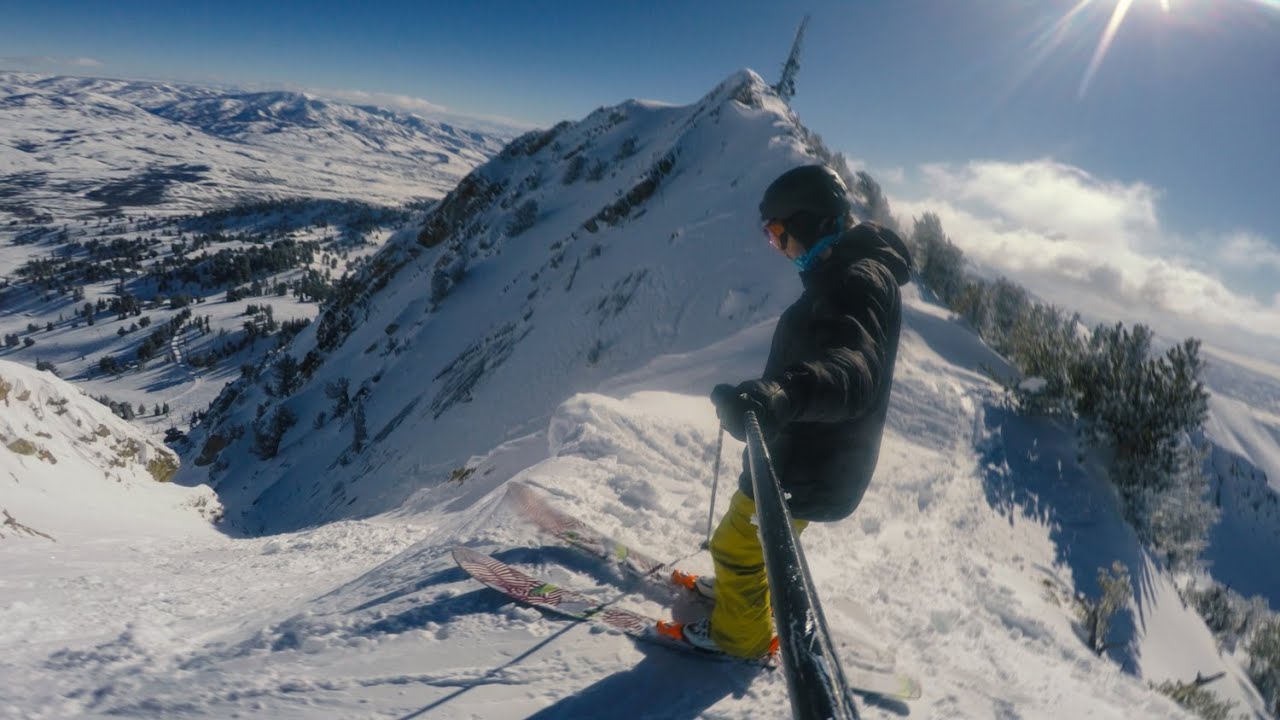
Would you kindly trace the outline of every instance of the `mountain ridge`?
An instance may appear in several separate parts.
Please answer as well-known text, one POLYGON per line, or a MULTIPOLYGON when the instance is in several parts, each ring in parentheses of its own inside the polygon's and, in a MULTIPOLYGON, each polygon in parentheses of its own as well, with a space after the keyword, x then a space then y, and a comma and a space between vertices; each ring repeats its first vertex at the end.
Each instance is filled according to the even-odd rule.
MULTIPOLYGON (((593 112, 581 121, 525 134, 463 180, 429 216, 421 231, 405 228, 321 310, 320 319, 285 351, 306 370, 301 395, 272 398, 260 382, 239 381, 228 388, 193 441, 224 446, 211 481, 231 476, 246 495, 229 503, 231 523, 242 510, 257 523, 268 519, 250 508, 291 507, 289 512, 270 511, 271 523, 300 522, 306 499, 283 500, 276 493, 308 493, 303 478, 320 468, 314 459, 281 474, 280 462, 261 463, 247 452, 252 419, 231 411, 232 405, 279 407, 286 403, 304 422, 331 404, 324 388, 345 378, 352 403, 366 412, 364 431, 347 415, 308 434, 330 437, 317 452, 330 458, 322 467, 334 480, 328 495, 319 495, 326 518, 341 517, 347 507, 369 513, 408 496, 389 478, 361 482, 381 501, 348 490, 357 480, 338 480, 357 466, 414 467, 421 459, 383 457, 377 446, 392 433, 437 428, 472 422, 470 407, 515 354, 546 358, 527 368, 533 376, 504 380, 507 427, 540 423, 564 394, 659 351, 690 349, 709 339, 702 330, 722 334, 778 308, 795 277, 775 272, 776 261, 754 227, 755 198, 772 177, 805 156, 807 131, 755 73, 744 71, 732 76, 694 104, 681 107, 627 103, 593 112), (720 265, 755 289, 711 289, 699 281, 699 263, 720 265), (769 144, 775 136, 780 149, 767 161, 746 168, 733 159, 730 141, 754 148, 769 144), (372 400, 395 375, 392 406, 372 400), (655 258, 639 244, 656 242, 671 250, 655 258), (691 195, 714 207, 699 213, 687 207, 691 195), (637 306, 662 308, 656 317, 632 311, 637 306), (270 501, 254 477, 270 478, 270 501), (428 297, 413 296, 420 283, 432 289, 428 297), (376 363, 364 358, 376 350, 376 363)), ((439 480, 481 448, 475 428, 468 436, 422 454, 439 480)), ((291 437, 287 432, 280 455, 290 458, 291 437)), ((185 482, 200 482, 204 471, 195 469, 185 482)))

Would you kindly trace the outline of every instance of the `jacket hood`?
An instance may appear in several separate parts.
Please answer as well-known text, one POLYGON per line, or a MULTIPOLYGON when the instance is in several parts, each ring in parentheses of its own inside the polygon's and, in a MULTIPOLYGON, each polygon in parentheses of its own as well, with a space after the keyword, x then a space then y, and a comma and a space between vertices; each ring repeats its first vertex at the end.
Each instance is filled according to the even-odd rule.
POLYGON ((912 263, 910 252, 902 239, 892 229, 870 222, 863 222, 843 233, 833 247, 832 255, 818 267, 808 272, 819 273, 826 267, 835 264, 846 266, 864 259, 874 259, 889 269, 899 286, 909 283, 912 263))

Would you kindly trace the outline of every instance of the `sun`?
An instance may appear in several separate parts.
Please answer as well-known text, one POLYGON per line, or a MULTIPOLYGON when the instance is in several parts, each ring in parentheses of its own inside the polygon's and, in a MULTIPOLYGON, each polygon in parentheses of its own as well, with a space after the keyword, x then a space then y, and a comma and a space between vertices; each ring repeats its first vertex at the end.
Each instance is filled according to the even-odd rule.
MULTIPOLYGON (((1139 0, 1114 0, 1115 4, 1108 22, 1103 31, 1077 90, 1077 98, 1083 98, 1113 43, 1117 33, 1132 8, 1139 0)), ((1095 0, 1081 0, 1053 26, 1060 32, 1066 28, 1076 16, 1095 3, 1095 0)), ((1241 5, 1250 4, 1273 10, 1280 10, 1280 0, 1238 0, 1241 5)), ((1157 3, 1164 14, 1168 15, 1173 12, 1171 0, 1143 0, 1143 2, 1157 3)))

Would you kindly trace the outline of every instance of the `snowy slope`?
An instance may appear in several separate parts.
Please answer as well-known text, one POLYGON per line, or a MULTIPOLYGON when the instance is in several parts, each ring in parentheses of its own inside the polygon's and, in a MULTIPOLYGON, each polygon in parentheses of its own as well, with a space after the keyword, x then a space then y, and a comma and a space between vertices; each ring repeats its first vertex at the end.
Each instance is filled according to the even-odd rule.
POLYGON ((297 93, 260 93, 187 85, 0 72, 0 333, 19 333, 35 345, 0 349, 4 358, 33 365, 48 362, 91 394, 146 407, 154 430, 185 426, 192 413, 202 411, 241 366, 261 356, 252 348, 204 370, 161 360, 120 377, 96 371, 107 355, 130 361, 147 330, 132 316, 87 327, 78 315, 83 302, 112 301, 122 289, 141 299, 157 327, 181 312, 168 307, 165 296, 181 292, 194 296, 209 323, 208 332, 181 332, 180 342, 190 359, 243 337, 246 305, 271 306, 280 320, 315 317, 315 303, 274 294, 244 303, 224 303, 226 286, 189 283, 158 287, 144 272, 200 254, 186 239, 209 232, 219 236, 204 247, 204 254, 251 251, 283 237, 319 245, 311 264, 258 278, 272 285, 301 278, 304 268, 336 278, 375 249, 404 221, 372 222, 380 213, 414 217, 473 168, 493 156, 516 131, 502 128, 475 131, 459 124, 371 107, 357 107, 297 93), (118 246, 146 260, 109 277, 33 279, 21 270, 30 263, 53 260, 110 263, 110 253, 93 254, 87 249, 118 246), (225 219, 187 216, 227 210, 260 207, 225 219), (164 403, 173 415, 152 416, 150 410, 164 403), (270 208, 262 200, 287 198, 293 202, 270 208))
MULTIPOLYGON (((162 521, 184 526, 202 518, 213 519, 220 511, 216 498, 207 487, 183 488, 169 483, 179 463, 174 453, 65 381, 12 362, 0 360, 0 507, 21 523, 60 540, 70 537, 90 538, 131 531, 138 517, 153 514, 162 521)), ((12 534, 0 528, 0 535, 12 534)))
POLYGON ((1257 558, 1280 557, 1280 368, 1263 361, 1235 357, 1220 351, 1210 351, 1206 383, 1212 391, 1206 434, 1212 443, 1211 466, 1215 476, 1210 490, 1222 512, 1222 521, 1214 528, 1207 554, 1212 578, 1246 596, 1264 596, 1273 611, 1280 611, 1280 574, 1260 567, 1257 558))
MULTIPOLYGON (((626 717, 785 717, 788 705, 782 676, 685 657, 523 608, 468 579, 449 559, 448 548, 460 542, 623 606, 665 615, 665 601, 589 559, 547 543, 502 500, 509 480, 524 482, 547 494, 551 502, 653 554, 705 571, 710 560, 697 550, 708 504, 716 425, 713 410, 697 388, 736 370, 756 366, 767 351, 771 318, 704 348, 659 358, 562 403, 543 427, 472 459, 468 478, 423 490, 394 514, 265 538, 232 540, 195 535, 170 547, 148 546, 127 562, 86 559, 75 568, 52 569, 25 562, 35 544, 0 546, 6 561, 22 569, 7 584, 70 583, 88 587, 70 614, 61 599, 32 592, 1 612, 0 638, 15 649, 0 660, 0 701, 29 717, 168 716, 589 718, 626 717), (147 584, 148 593, 122 592, 107 617, 97 600, 131 582, 147 584), (238 582, 212 582, 203 561, 238 582), (185 599, 197 594, 209 600, 198 608, 185 599), (152 595, 175 599, 161 608, 152 595), (87 586, 82 577, 111 578, 87 586)), ((1173 703, 1147 688, 1146 681, 1226 670, 1233 676, 1219 688, 1249 708, 1250 694, 1218 657, 1203 626, 1151 569, 1105 494, 1095 493, 1086 469, 1051 470, 1074 447, 1064 429, 1001 415, 993 386, 975 370, 979 362, 999 362, 975 339, 911 293, 890 421, 877 479, 854 518, 806 531, 804 545, 838 642, 850 652, 869 642, 893 651, 898 669, 920 677, 926 694, 913 703, 863 702, 863 717, 1032 718, 1184 718, 1173 703), (1060 592, 1091 571, 1092 554, 1132 562, 1140 591, 1121 634, 1129 633, 1131 658, 1098 659, 1086 649, 1060 592)), ((731 474, 740 445, 730 441, 725 451, 731 474)))
POLYGON ((472 168, 493 154, 510 135, 466 130, 455 125, 372 107, 357 107, 297 93, 247 93, 181 85, 0 73, 0 221, 45 217, 61 223, 91 212, 186 212, 250 200, 285 197, 355 198, 390 205, 442 195, 472 168))

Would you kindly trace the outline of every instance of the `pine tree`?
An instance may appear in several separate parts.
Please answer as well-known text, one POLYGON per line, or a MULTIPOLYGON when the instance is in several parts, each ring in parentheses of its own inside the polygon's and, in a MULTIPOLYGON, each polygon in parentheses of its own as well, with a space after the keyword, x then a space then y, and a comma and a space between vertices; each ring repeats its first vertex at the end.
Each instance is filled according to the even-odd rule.
MULTIPOLYGON (((892 229, 898 230, 897 220, 893 217, 888 201, 879 184, 866 171, 858 170, 854 175, 854 182, 851 189, 856 196, 860 198, 867 212, 866 219, 892 229)), ((836 154, 842 165, 846 164, 842 155, 836 154)))
POLYGON ((299 377, 299 363, 289 354, 285 352, 275 366, 278 384, 277 389, 277 394, 282 397, 287 396, 297 389, 299 377))
POLYGON ((1106 641, 1112 618, 1119 609, 1127 605, 1132 593, 1130 579, 1127 568, 1120 561, 1114 561, 1110 572, 1102 568, 1098 568, 1098 584, 1102 594, 1096 601, 1083 597, 1078 597, 1081 617, 1088 635, 1087 642, 1091 650, 1101 656, 1110 646, 1106 641))
POLYGON ((367 430, 365 414, 364 403, 361 402, 356 405, 353 424, 353 438, 352 447, 355 453, 359 453, 363 451, 367 438, 367 430))
POLYGON ((1261 629, 1250 644, 1248 649, 1250 654, 1249 675, 1254 684, 1266 700, 1269 710, 1274 714, 1280 714, 1280 621, 1272 621, 1261 629))
POLYGON ((1208 479, 1203 470, 1208 450, 1184 439, 1171 452, 1172 468, 1162 468, 1160 481, 1144 487, 1134 501, 1134 523, 1141 537, 1148 538, 1153 549, 1163 555, 1165 562, 1173 569, 1193 569, 1208 542, 1208 535, 1220 517, 1220 511, 1208 498, 1208 479))
POLYGON ((965 285, 963 273, 963 253, 944 233, 940 219, 935 213, 927 212, 915 220, 911 238, 921 257, 916 260, 922 280, 945 304, 952 305, 958 300, 965 285))
POLYGON ((531 228, 537 220, 539 209, 537 202, 533 199, 527 200, 518 207, 507 226, 507 236, 514 237, 519 235, 531 228))
POLYGON ((587 162, 585 157, 581 152, 571 158, 561 181, 565 185, 571 185, 580 179, 586 169, 587 162))
POLYGON ((325 395, 336 402, 333 412, 334 417, 343 418, 351 406, 351 400, 348 393, 349 389, 349 380, 345 377, 339 377, 325 386, 325 395))

